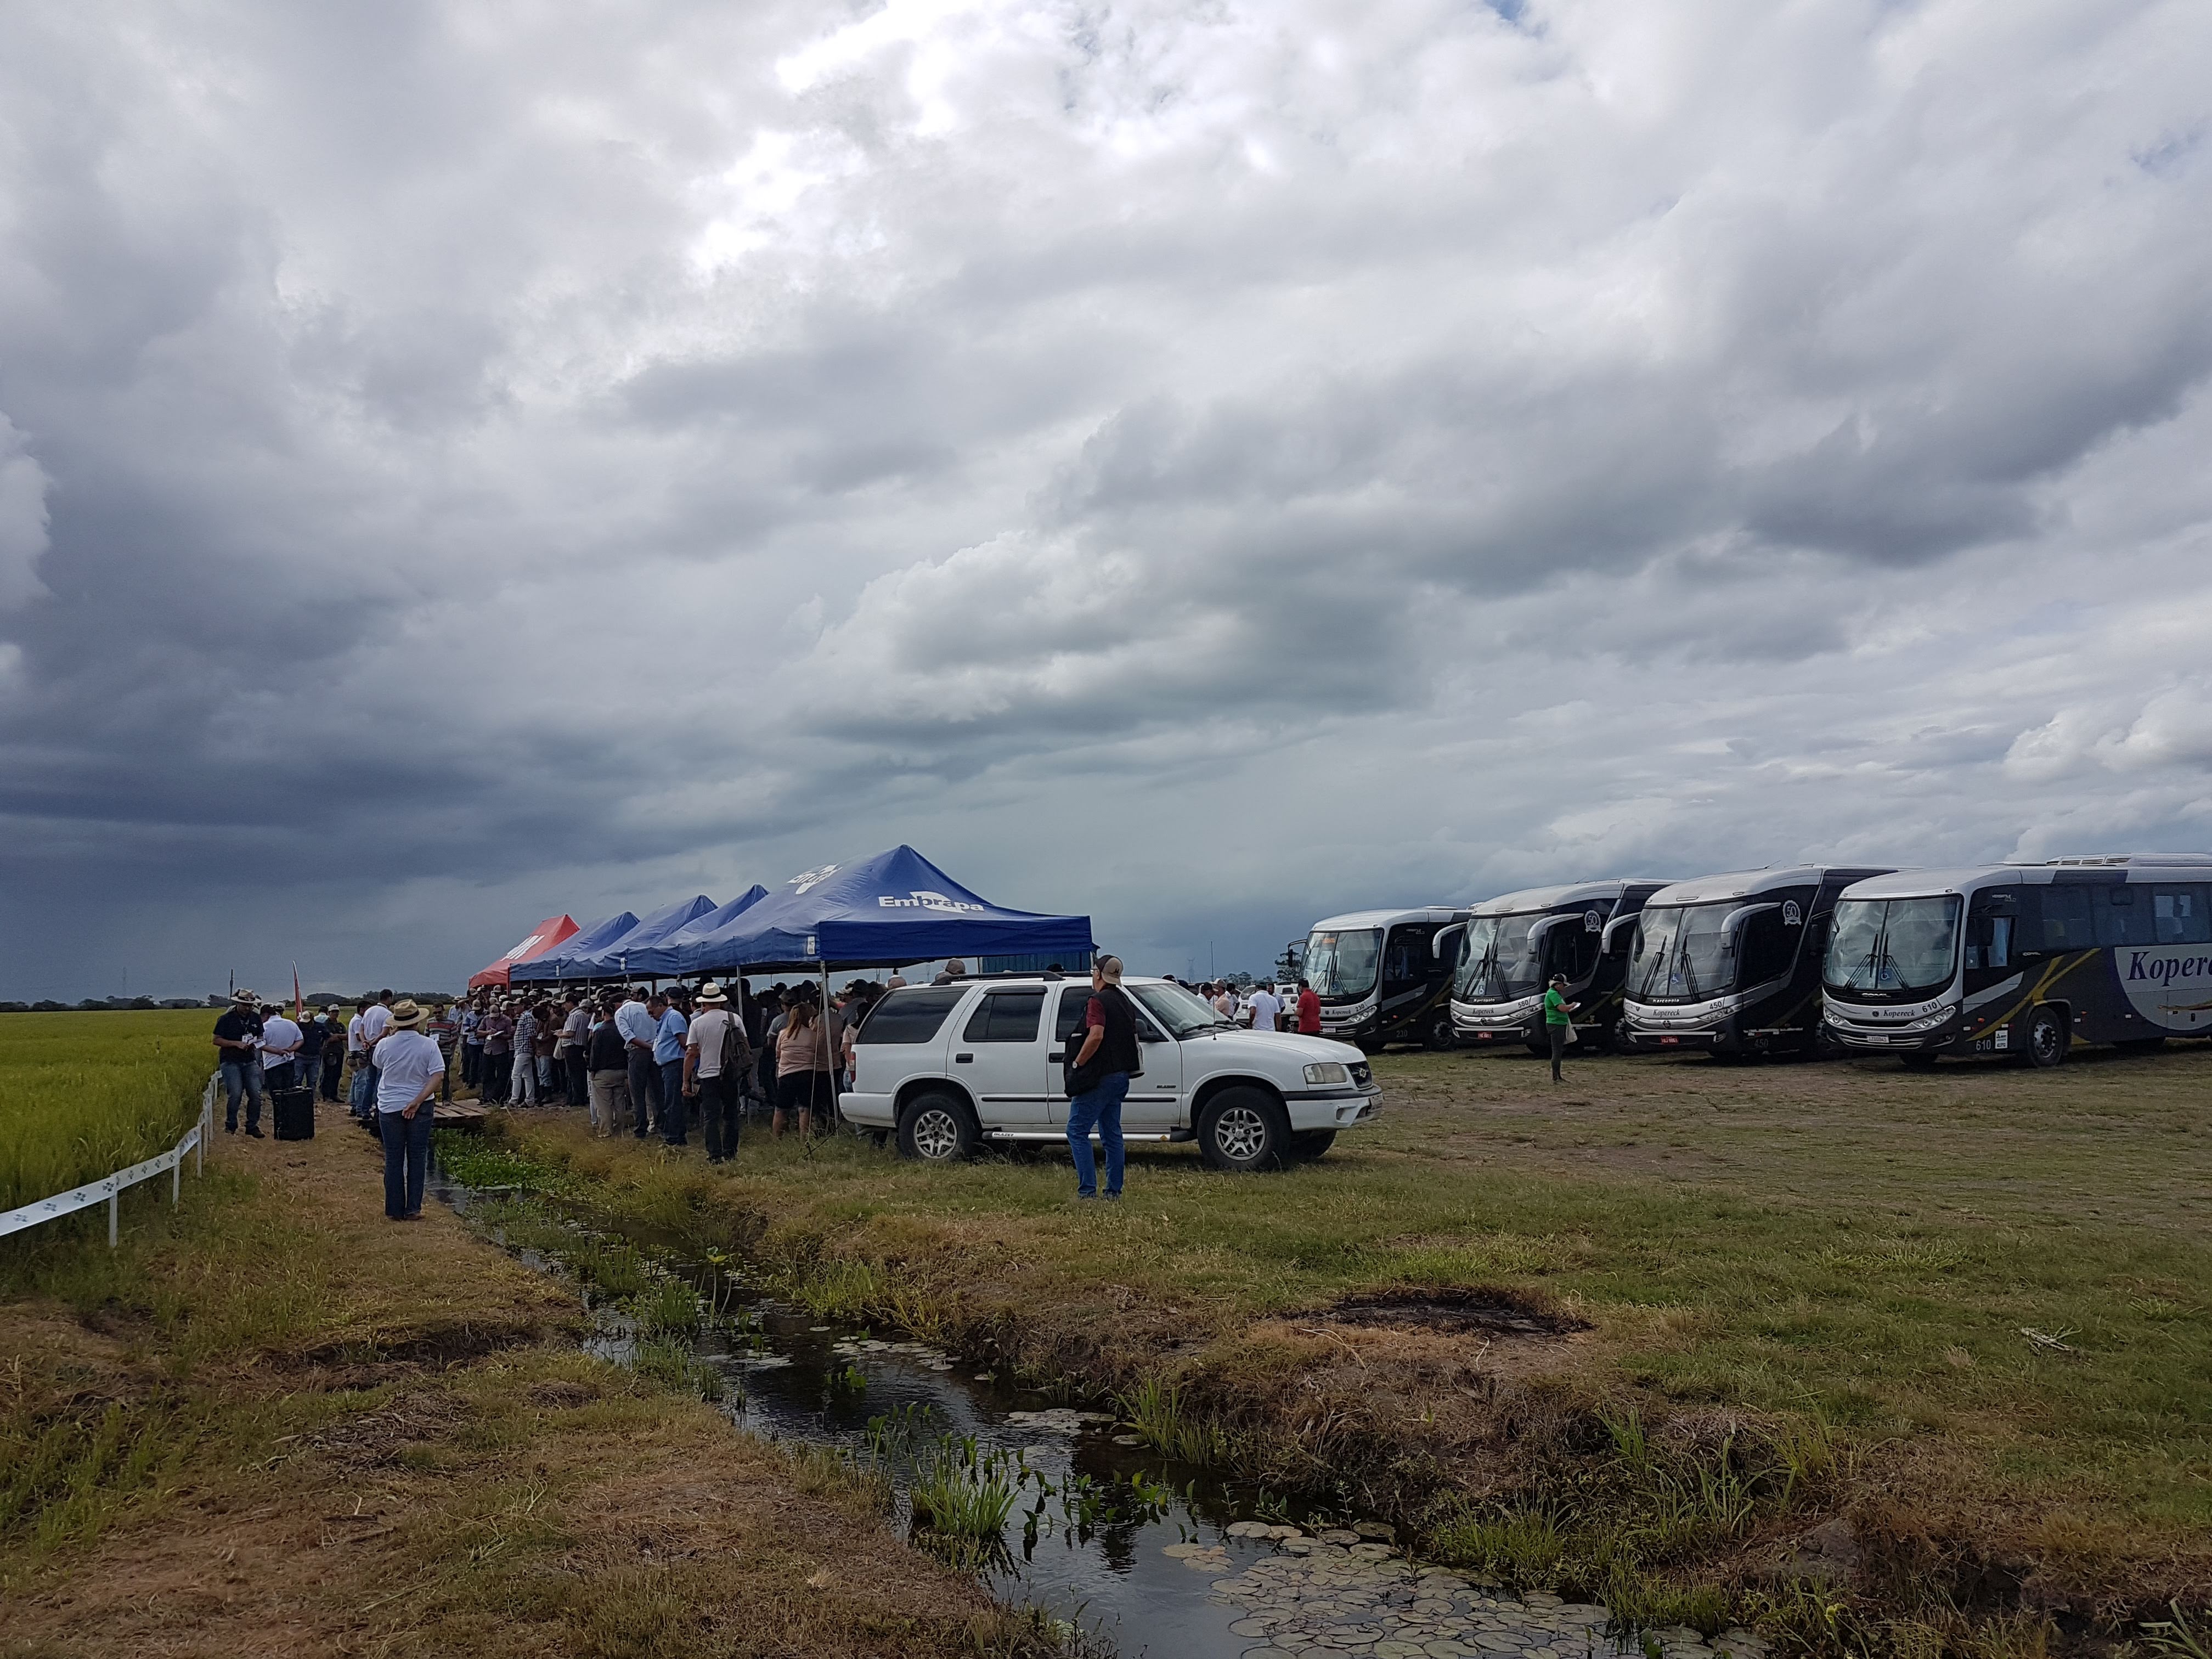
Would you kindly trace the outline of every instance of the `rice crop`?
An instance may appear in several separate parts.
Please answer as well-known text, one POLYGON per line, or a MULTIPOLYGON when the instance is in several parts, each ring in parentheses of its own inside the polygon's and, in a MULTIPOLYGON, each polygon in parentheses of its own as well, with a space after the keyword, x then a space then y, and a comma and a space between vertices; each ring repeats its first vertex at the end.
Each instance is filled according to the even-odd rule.
POLYGON ((76 1187, 170 1148, 197 1120, 204 1086, 216 1061, 210 1036, 217 1012, 210 1010, 0 1014, 0 1209, 10 1208, 76 1187))

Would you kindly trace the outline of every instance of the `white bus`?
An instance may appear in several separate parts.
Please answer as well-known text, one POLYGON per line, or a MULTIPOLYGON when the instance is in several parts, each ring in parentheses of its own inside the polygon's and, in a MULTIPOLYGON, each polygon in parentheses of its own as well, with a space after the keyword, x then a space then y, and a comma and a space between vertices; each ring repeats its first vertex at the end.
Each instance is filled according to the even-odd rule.
POLYGON ((2075 1041, 2148 1049, 2172 1036, 2212 1036, 2212 854, 2118 855, 1948 870, 1902 872, 1854 884, 1839 898, 1822 975, 1826 1030, 1832 1045, 1851 1054, 1897 1054, 1909 1065, 1933 1065, 1941 1055, 2005 1054, 2037 1067, 2060 1065, 2075 1041))
POLYGON ((1580 1005, 1573 1018, 1579 1032, 1610 1045, 1621 1012, 1621 989, 1630 935, 1646 900, 1667 884, 1654 878, 1613 878, 1517 891, 1472 905, 1453 983, 1450 1013, 1458 1040, 1466 1044, 1494 1047, 1522 1042, 1534 1054, 1549 1052, 1540 1025, 1542 994, 1551 974, 1566 974, 1568 1000, 1580 1005))

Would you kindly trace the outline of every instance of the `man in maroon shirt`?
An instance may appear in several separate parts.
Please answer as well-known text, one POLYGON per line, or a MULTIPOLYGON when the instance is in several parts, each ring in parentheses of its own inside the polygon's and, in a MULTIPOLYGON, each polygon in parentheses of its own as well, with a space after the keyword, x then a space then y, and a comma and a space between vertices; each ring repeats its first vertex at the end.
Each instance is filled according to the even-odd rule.
POLYGON ((1300 1034, 1319 1036, 1322 1032, 1320 1001, 1307 980, 1302 977, 1297 981, 1297 1030, 1300 1034))

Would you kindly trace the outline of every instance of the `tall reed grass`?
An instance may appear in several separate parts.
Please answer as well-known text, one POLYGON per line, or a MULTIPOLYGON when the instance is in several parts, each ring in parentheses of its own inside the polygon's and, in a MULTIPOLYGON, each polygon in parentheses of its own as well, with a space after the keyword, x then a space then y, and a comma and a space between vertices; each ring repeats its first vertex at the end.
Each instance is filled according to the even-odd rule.
POLYGON ((210 1037, 216 1010, 0 1014, 0 1209, 11 1208, 80 1185, 169 1149, 197 1118, 203 1088, 216 1061, 210 1037))

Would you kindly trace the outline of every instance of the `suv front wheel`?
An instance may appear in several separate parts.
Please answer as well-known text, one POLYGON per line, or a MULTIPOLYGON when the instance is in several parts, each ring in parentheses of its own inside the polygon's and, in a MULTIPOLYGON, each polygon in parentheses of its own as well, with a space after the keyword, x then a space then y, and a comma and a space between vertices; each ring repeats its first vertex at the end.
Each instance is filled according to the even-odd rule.
POLYGON ((897 1134, 901 1154, 923 1161, 947 1163, 963 1160, 974 1155, 981 1133, 967 1103, 948 1092, 933 1091, 916 1096, 899 1115, 897 1134))
POLYGON ((1217 1170, 1240 1173, 1277 1170, 1285 1166, 1291 1155, 1291 1129, 1286 1112, 1278 1102, 1259 1089, 1236 1086, 1219 1092, 1200 1110, 1197 1128, 1200 1151, 1206 1162, 1217 1170))

